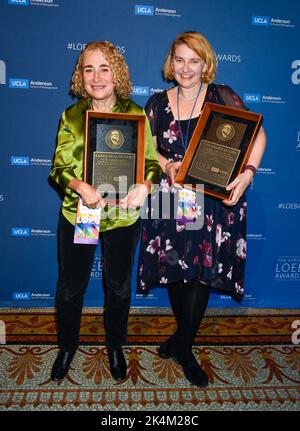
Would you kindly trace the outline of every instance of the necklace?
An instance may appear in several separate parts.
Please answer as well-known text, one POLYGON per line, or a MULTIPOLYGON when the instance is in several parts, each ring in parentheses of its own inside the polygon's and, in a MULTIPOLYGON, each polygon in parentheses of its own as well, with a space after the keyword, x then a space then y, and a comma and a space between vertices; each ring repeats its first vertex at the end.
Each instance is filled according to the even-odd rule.
POLYGON ((182 144, 185 150, 187 149, 188 144, 188 140, 190 124, 195 107, 198 99, 203 89, 203 85, 201 82, 201 85, 199 89, 189 118, 188 123, 185 139, 184 139, 182 131, 180 122, 179 103, 179 85, 177 88, 177 108, 178 126, 181 138, 182 144))

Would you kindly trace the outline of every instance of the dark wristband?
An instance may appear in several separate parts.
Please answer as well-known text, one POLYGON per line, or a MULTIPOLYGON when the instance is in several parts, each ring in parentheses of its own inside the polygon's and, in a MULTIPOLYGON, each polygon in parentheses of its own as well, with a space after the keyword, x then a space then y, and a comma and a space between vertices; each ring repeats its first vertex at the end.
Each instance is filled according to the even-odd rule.
POLYGON ((246 165, 244 170, 248 170, 252 171, 254 177, 257 171, 257 170, 253 165, 247 164, 249 165, 246 165))

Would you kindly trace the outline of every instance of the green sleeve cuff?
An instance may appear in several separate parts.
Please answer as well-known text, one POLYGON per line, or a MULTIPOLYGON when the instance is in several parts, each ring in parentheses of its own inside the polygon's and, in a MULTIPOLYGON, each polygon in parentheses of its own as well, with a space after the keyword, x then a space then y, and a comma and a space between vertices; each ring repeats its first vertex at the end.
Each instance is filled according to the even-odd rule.
POLYGON ((57 168, 53 168, 50 174, 50 176, 60 187, 63 191, 66 191, 68 185, 72 179, 76 178, 76 177, 72 168, 59 167, 57 168))
MULTIPOLYGON (((157 164, 155 161, 154 165, 154 169, 152 171, 150 166, 150 170, 147 172, 146 170, 145 178, 146 180, 150 180, 152 184, 157 183, 155 184, 159 183, 160 176, 161 172, 162 172, 160 168, 158 170, 157 165, 157 164)), ((150 164, 152 164, 151 162, 150 164)))

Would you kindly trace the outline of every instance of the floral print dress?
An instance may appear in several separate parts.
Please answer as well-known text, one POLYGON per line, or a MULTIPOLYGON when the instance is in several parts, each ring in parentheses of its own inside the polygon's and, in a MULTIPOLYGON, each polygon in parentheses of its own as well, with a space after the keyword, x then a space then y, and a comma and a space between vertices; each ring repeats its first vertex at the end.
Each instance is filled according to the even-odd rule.
MULTIPOLYGON (((226 292, 236 299, 241 300, 244 294, 244 276, 246 253, 246 203, 244 195, 234 207, 225 206, 220 200, 204 195, 204 208, 197 208, 204 221, 202 228, 197 230, 188 230, 185 222, 179 221, 171 213, 171 219, 166 219, 162 217, 150 218, 151 210, 150 205, 147 209, 149 219, 143 219, 140 255, 139 256, 137 291, 147 296, 150 288, 169 283, 181 281, 187 282, 197 279, 207 284, 211 287, 226 292)), ((167 159, 174 162, 183 160, 185 151, 178 125, 169 106, 167 91, 152 95, 145 108, 149 119, 153 136, 156 136, 158 151, 167 159)), ((229 87, 224 85, 210 84, 207 90, 205 101, 247 109, 237 94, 229 87)), ((170 186, 169 178, 163 173, 160 182, 160 192, 153 199, 162 199, 163 193, 169 192, 175 200, 178 190, 170 186)), ((189 140, 197 123, 198 118, 193 118, 190 123, 189 134, 189 140)), ((188 120, 181 120, 180 124, 183 136, 186 132, 188 120)))

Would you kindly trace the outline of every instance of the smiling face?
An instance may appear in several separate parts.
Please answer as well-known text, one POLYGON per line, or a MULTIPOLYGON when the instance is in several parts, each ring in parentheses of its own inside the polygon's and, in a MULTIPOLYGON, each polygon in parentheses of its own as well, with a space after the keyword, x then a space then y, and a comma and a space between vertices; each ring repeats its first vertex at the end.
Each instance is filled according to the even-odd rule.
POLYGON ((208 69, 203 59, 185 44, 180 44, 175 47, 174 54, 172 61, 172 66, 174 77, 178 84, 182 87, 187 89, 192 88, 199 85, 201 81, 201 77, 203 73, 208 69))
POLYGON ((101 51, 98 49, 96 50, 89 50, 84 53, 82 68, 83 80, 84 88, 90 97, 95 100, 102 101, 108 100, 115 96, 115 86, 113 73, 110 66, 108 62, 101 51))

